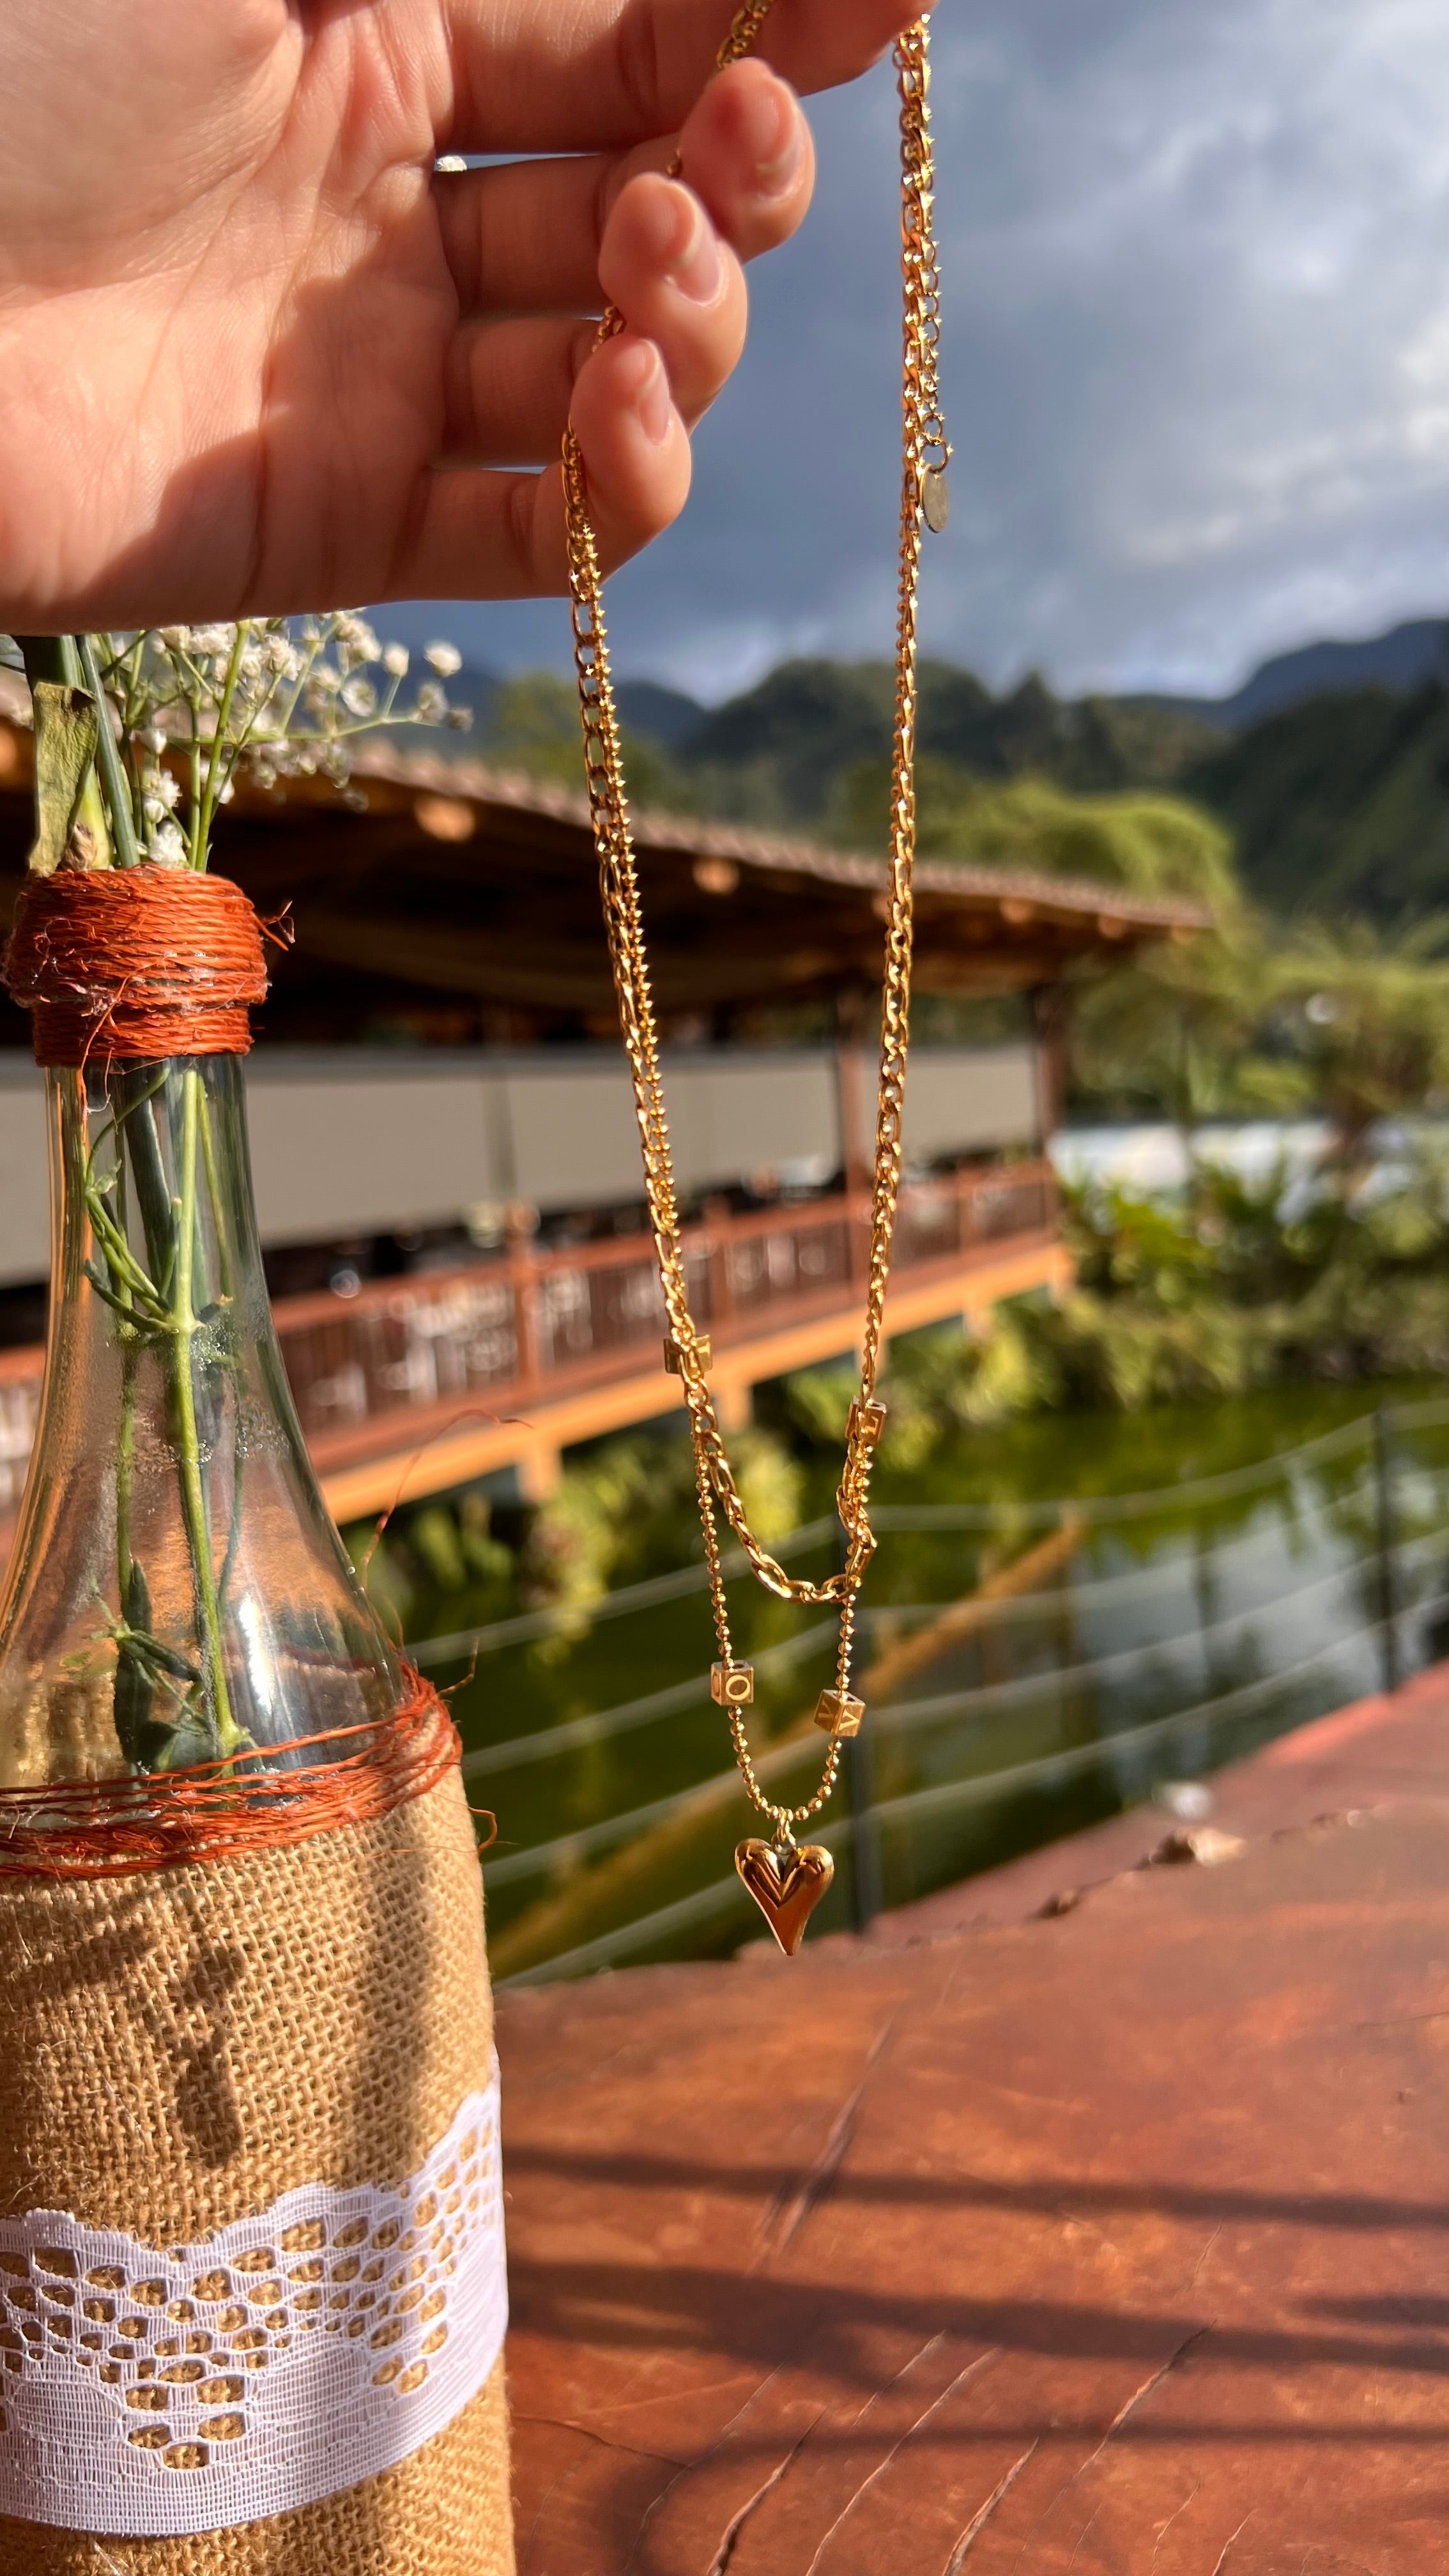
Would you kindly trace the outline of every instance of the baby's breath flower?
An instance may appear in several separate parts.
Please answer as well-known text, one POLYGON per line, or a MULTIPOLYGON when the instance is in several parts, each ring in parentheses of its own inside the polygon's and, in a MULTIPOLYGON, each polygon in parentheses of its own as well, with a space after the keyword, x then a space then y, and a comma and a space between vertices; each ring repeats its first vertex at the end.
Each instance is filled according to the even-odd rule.
POLYGON ((147 820, 159 825, 179 802, 181 792, 177 781, 168 771, 147 771, 142 777, 143 811, 147 820))
POLYGON ((184 866, 188 860, 187 844, 177 824, 168 818, 157 825, 148 838, 148 854, 153 863, 165 866, 184 866))
POLYGON ((448 729, 459 731, 471 730, 474 719, 472 710, 468 708, 450 706, 447 710, 445 719, 448 729))
POLYGON ((339 659, 345 671, 379 658, 380 649, 378 638, 369 623, 355 612, 339 612, 334 623, 334 635, 339 659))
POLYGON ((229 772, 240 762, 242 776, 271 792, 290 779, 323 775, 346 794, 351 783, 351 735, 392 719, 465 729, 472 721, 469 710, 450 707, 445 682, 463 666, 460 651, 445 640, 432 641, 421 656, 399 642, 381 643, 367 618, 356 610, 296 620, 273 619, 148 629, 116 643, 112 697, 123 699, 138 780, 138 825, 147 855, 158 866, 190 865, 200 817, 184 775, 173 776, 164 757, 189 741, 200 760, 207 810, 234 798, 229 772), (398 691, 413 671, 422 683, 404 704, 398 691))

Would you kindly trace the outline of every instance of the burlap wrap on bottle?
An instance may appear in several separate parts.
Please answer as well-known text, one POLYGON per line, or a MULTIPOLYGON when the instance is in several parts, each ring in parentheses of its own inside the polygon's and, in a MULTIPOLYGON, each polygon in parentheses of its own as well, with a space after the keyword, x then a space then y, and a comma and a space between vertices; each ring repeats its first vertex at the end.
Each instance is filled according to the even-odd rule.
MULTIPOLYGON (((0 2223, 51 2210, 157 2250, 190 2248, 309 2185, 340 2193, 410 2189, 471 2098, 490 2095, 494 2072, 479 1870, 458 1771, 452 1766, 425 1794, 363 1824, 341 1824, 284 1847, 109 1879, 0 1878, 0 2223)), ((104 2537, 0 2516, 0 2567, 34 2576, 394 2576, 512 2576, 507 2427, 501 2358, 459 2413, 398 2463, 318 2502, 232 2527, 160 2537, 104 2537)), ((57 2317, 83 2315, 86 2289, 58 2254, 57 2317)), ((135 2366, 105 2362, 105 2335, 122 2331, 113 2311, 87 2358, 117 2375, 135 2366)), ((297 2244, 323 2244, 326 2229, 292 2231, 297 2244)), ((284 2279, 280 2293, 306 2308, 308 2300, 284 2279)), ((1 2357, 23 2372, 24 2343, 1 2357)), ((0 2408, 17 2381, 0 2370, 0 2408)), ((152 2362, 153 2383, 181 2372, 152 2362)))

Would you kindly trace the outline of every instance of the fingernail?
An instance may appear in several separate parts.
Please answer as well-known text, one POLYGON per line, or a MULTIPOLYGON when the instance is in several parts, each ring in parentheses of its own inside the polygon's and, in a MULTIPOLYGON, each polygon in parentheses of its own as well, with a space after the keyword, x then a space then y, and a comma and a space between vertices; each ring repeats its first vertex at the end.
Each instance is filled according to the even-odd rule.
POLYGON ((689 221, 680 220, 679 245, 669 263, 669 273, 675 286, 690 299, 706 305, 716 299, 723 281, 723 266, 718 239, 701 206, 686 190, 674 191, 689 221))
POLYGON ((647 438, 655 445, 662 445, 668 436, 673 416, 672 398, 666 373, 658 350, 652 342, 639 341, 630 353, 635 380, 633 396, 637 416, 647 438))
POLYGON ((754 192, 766 197, 785 193, 798 177, 804 156, 804 129, 796 97, 789 85, 775 77, 768 85, 761 84, 749 101, 746 122, 747 139, 754 156, 754 192))

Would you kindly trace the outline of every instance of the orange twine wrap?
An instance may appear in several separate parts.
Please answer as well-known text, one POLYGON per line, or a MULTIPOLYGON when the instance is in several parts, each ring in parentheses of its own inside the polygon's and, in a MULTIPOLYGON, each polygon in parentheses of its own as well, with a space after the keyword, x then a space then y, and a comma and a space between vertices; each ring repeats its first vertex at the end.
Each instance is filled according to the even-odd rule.
POLYGON ((462 1758, 459 1734, 436 1692, 412 1666, 403 1666, 411 1696, 387 1717, 163 1775, 127 1775, 0 1791, 0 1876, 106 1880, 200 1862, 222 1861, 299 1843, 335 1827, 367 1824, 427 1794, 462 1758), (334 1759, 284 1771, 261 1767, 281 1755, 345 1741, 349 1748, 334 1759))
POLYGON ((72 870, 26 876, 3 960, 6 984, 16 1004, 31 1010, 33 1054, 41 1066, 84 1066, 91 1060, 158 1061, 169 1056, 244 1053, 251 1047, 248 1007, 267 995, 260 924, 243 890, 224 878, 182 867, 148 864, 125 870, 72 870))

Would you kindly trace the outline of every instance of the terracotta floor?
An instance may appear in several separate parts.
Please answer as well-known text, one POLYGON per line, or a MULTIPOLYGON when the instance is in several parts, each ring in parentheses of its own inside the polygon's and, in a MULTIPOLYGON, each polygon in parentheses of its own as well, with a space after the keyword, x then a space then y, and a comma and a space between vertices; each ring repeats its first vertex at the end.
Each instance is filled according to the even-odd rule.
POLYGON ((823 1943, 790 1964, 757 1947, 734 1964, 639 1970, 502 1998, 521 2576, 1314 2576, 1436 2576, 1449 2568, 1449 1801, 1449 1679, 1441 1671, 1384 1706, 1342 1713, 1221 1778, 1216 1827, 1257 1836, 1228 1861, 1116 1875, 1051 1917, 1030 1909, 1138 1858, 1171 1820, 1127 1819, 884 1924, 868 1943, 823 1943))

